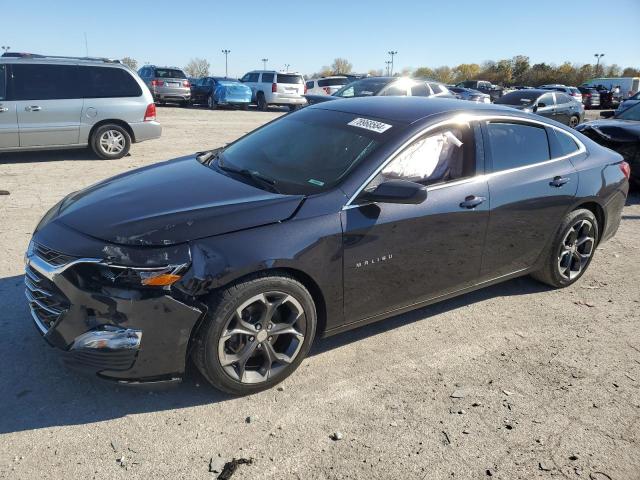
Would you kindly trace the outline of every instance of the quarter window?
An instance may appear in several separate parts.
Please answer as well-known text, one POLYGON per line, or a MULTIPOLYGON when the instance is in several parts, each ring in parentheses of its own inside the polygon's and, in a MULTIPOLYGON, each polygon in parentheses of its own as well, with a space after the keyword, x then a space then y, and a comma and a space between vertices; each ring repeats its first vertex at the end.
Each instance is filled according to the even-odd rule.
POLYGON ((13 64, 11 68, 12 72, 12 100, 38 100, 71 99, 82 98, 82 89, 78 87, 78 67, 70 65, 13 64))
POLYGON ((494 172, 535 164, 550 159, 549 144, 545 128, 529 125, 512 123, 490 122, 487 126, 488 136, 494 172))
POLYGON ((4 65, 0 65, 0 100, 4 100, 5 98, 6 86, 6 68, 4 65))
POLYGON ((428 185, 450 181, 473 176, 475 172, 475 152, 473 132, 470 126, 460 126, 456 125, 432 132, 417 140, 403 151, 383 169, 377 180, 376 184, 389 179, 403 179, 428 185))
POLYGON ((548 131, 550 136, 552 136, 555 140, 555 146, 552 141, 552 157, 558 157, 566 155, 569 155, 578 151, 579 147, 575 140, 571 137, 565 133, 555 129, 549 129, 548 131))

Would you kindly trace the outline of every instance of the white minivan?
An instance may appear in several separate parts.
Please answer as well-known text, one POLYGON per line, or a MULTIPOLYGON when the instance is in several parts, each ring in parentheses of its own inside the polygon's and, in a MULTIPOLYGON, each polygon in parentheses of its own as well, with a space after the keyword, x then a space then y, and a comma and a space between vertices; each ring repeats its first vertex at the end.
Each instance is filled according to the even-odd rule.
POLYGON ((306 104, 306 99, 302 96, 306 93, 304 80, 302 75, 298 73, 282 72, 262 70, 250 71, 239 80, 252 89, 252 103, 256 104, 259 110, 266 110, 270 105, 283 106, 287 106, 292 111, 306 104))

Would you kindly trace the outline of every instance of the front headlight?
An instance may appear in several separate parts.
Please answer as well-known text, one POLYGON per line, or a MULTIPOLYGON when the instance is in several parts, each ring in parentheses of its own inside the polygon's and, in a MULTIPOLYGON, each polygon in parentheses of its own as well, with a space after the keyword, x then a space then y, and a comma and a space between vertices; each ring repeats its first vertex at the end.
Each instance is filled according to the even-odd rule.
POLYGON ((128 267, 112 265, 98 265, 100 278, 104 281, 116 287, 129 288, 152 287, 168 287, 180 280, 188 268, 188 264, 182 264, 180 265, 170 265, 163 267, 152 268, 134 267, 128 267))

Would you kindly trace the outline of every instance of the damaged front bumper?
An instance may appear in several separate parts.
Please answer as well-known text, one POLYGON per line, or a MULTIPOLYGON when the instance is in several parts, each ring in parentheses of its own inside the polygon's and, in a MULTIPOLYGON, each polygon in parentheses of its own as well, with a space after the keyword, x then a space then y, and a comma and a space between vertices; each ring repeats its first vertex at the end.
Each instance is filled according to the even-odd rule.
MULTIPOLYGON (((99 270, 111 267, 116 259, 107 259, 105 253, 113 252, 113 247, 101 247, 94 256, 71 257, 55 248, 51 228, 46 228, 47 235, 36 234, 25 256, 25 291, 34 323, 47 342, 61 351, 64 363, 75 369, 107 379, 125 383, 175 381, 183 376, 192 331, 203 314, 204 307, 191 297, 172 287, 124 288, 106 278, 97 278, 99 270)), ((122 263, 130 262, 143 252, 124 252, 120 249, 122 263)), ((177 254, 176 250, 172 252, 157 253, 156 257, 158 262, 177 254)), ((95 240, 83 236, 83 251, 90 249, 95 240)), ((155 257, 147 251, 147 261, 155 257)), ((71 239, 67 230, 65 240, 71 239)))

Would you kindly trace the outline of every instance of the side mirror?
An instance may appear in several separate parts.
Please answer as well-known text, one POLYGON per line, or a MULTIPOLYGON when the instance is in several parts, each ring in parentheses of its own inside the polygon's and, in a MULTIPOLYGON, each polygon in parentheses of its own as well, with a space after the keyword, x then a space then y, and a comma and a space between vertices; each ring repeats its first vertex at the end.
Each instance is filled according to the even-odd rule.
POLYGON ((534 104, 532 108, 532 112, 534 113, 537 112, 538 108, 538 105, 536 104, 534 104))
POLYGON ((397 179, 386 181, 380 184, 372 191, 363 193, 360 197, 363 200, 374 202, 385 203, 410 204, 419 204, 424 202, 427 197, 427 190, 426 186, 410 181, 397 179))
POLYGON ((605 118, 610 118, 614 116, 615 115, 615 111, 611 110, 607 111, 604 111, 600 112, 600 117, 605 118))

